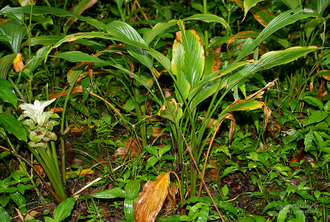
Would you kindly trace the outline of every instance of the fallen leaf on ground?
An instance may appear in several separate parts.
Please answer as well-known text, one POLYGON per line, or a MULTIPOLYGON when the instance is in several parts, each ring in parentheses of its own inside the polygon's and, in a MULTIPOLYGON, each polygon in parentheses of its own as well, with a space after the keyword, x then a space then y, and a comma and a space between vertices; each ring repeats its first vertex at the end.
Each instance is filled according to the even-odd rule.
POLYGON ((138 198, 135 203, 134 210, 135 208, 135 222, 153 222, 156 218, 163 205, 164 202, 168 194, 168 189, 170 182, 169 176, 170 172, 166 173, 163 173, 158 176, 155 181, 148 181, 144 186, 143 190, 138 198))

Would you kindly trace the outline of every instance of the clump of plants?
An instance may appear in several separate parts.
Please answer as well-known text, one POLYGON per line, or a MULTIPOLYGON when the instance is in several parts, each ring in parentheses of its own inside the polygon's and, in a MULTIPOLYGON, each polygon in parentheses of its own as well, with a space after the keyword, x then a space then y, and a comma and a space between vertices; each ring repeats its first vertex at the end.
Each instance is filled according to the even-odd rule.
POLYGON ((0 221, 22 220, 69 221, 89 220, 94 221, 226 221, 230 220, 327 221, 329 217, 329 109, 329 62, 327 20, 329 1, 253 1, 249 0, 217 1, 142 2, 117 0, 109 3, 85 0, 75 3, 66 1, 24 2, 12 1, 0 10, 0 41, 4 49, 0 54, 0 149, 1 167, 7 175, 0 178, 0 221), (35 207, 40 206, 39 214, 33 211, 28 204, 32 198, 27 193, 36 195, 35 207), (53 202, 59 205, 47 212, 46 205, 53 202))

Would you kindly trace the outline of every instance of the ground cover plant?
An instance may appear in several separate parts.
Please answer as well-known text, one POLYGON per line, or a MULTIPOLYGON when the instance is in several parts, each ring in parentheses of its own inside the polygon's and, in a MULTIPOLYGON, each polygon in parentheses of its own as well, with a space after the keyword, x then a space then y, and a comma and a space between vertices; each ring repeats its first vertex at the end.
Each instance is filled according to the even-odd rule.
POLYGON ((330 221, 330 188, 329 173, 330 149, 330 82, 330 59, 328 36, 329 0, 284 0, 262 1, 255 0, 207 1, 106 1, 88 0, 20 1, 1 1, 0 18, 0 159, 0 221, 293 221, 330 221))

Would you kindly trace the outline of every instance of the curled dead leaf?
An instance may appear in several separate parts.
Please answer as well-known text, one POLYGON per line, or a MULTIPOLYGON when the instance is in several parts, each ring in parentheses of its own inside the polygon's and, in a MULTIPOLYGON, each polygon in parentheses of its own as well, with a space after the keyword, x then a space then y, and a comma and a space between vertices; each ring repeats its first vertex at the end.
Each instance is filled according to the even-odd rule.
POLYGON ((168 194, 168 189, 170 182, 170 178, 169 176, 170 172, 166 173, 163 173, 158 176, 155 181, 148 181, 144 186, 143 190, 140 194, 135 203, 134 210, 135 208, 134 222, 153 222, 156 218, 163 205, 164 202, 168 194))

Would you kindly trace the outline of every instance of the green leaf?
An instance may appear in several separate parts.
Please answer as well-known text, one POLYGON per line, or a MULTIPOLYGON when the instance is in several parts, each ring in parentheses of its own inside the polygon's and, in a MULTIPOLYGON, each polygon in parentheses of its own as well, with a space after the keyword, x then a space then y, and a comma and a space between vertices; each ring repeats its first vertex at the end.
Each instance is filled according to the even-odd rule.
POLYGON ((308 191, 302 190, 297 190, 297 193, 303 198, 307 200, 315 201, 314 197, 307 192, 308 191))
POLYGON ((289 212, 291 205, 288 205, 286 206, 282 209, 281 210, 279 213, 277 220, 279 222, 284 222, 286 218, 289 213, 289 212))
POLYGON ((153 166, 157 163, 159 159, 157 157, 153 156, 149 158, 146 165, 146 170, 153 166))
POLYGON ((8 72, 13 66, 13 61, 17 55, 16 53, 14 54, 12 54, 4 56, 0 59, 0 79, 6 79, 7 77, 8 72))
POLYGON ((0 196, 0 205, 3 207, 5 207, 8 203, 10 201, 10 197, 9 196, 5 196, 4 195, 0 196))
POLYGON ((303 100, 309 104, 319 108, 321 110, 323 110, 323 104, 321 100, 315 97, 310 96, 306 96, 301 99, 303 100))
POLYGON ((0 11, 0 15, 15 15, 19 14, 26 13, 30 14, 32 10, 32 15, 36 15, 51 14, 60 17, 72 17, 77 18, 88 23, 89 24, 97 28, 98 29, 104 29, 105 25, 101 22, 96 19, 93 18, 76 15, 66 10, 59 8, 55 8, 44 6, 35 6, 35 4, 31 10, 31 6, 17 7, 15 7, 6 6, 0 11))
POLYGON ((229 189, 226 183, 221 190, 222 190, 222 192, 223 196, 227 196, 227 195, 229 191, 229 189))
MULTIPOLYGON (((18 207, 26 207, 26 202, 25 197, 20 194, 19 192, 14 192, 16 193, 11 193, 10 196, 11 199, 16 203, 18 207)), ((21 213, 26 214, 26 211, 25 213, 23 212, 21 213)))
POLYGON ((216 15, 212 14, 195 14, 192 16, 188 17, 184 19, 183 20, 183 21, 192 20, 200 20, 206 22, 214 22, 222 24, 225 28, 230 28, 229 24, 222 18, 216 15))
POLYGON ((170 150, 171 149, 171 145, 167 145, 159 149, 159 156, 163 156, 163 154, 164 154, 170 150))
POLYGON ((199 212, 196 222, 207 222, 207 219, 209 215, 210 209, 210 207, 206 205, 205 204, 199 212))
POLYGON ((107 190, 99 192, 90 195, 92 196, 92 197, 104 199, 121 198, 125 198, 126 196, 126 192, 123 190, 117 187, 114 187, 114 188, 107 190))
POLYGON ((27 65, 29 64, 30 66, 30 73, 34 73, 35 70, 41 65, 42 65, 43 61, 45 58, 50 47, 49 46, 45 46, 41 48, 37 51, 37 52, 35 56, 33 56, 27 65))
MULTIPOLYGON (((204 68, 205 60, 204 49, 201 40, 196 31, 192 30, 185 31, 185 30, 181 28, 181 34, 180 36, 182 41, 181 42, 184 48, 184 54, 182 67, 184 75, 184 76, 188 81, 192 89, 193 89, 197 82, 199 82, 204 72, 204 68)), ((179 75, 178 78, 180 78, 179 75)))
POLYGON ((307 125, 308 125, 320 122, 321 121, 322 121, 327 118, 328 114, 326 112, 319 110, 313 112, 312 113, 308 120, 307 125))
MULTIPOLYGON (((12 20, 8 20, 8 21, 1 24, 0 25, 0 33, 1 33, 9 37, 10 39, 10 41, 3 41, 6 45, 10 47, 13 53, 19 53, 20 51, 22 41, 24 38, 27 32, 23 25, 21 25, 18 21, 12 20)), ((1 9, 0 13, 2 11, 1 9)))
POLYGON ((171 216, 164 218, 163 222, 176 222, 181 221, 180 218, 182 216, 178 215, 174 215, 176 216, 171 216))
POLYGON ((183 67, 185 51, 183 45, 179 41, 175 40, 173 45, 172 52, 172 59, 171 64, 173 75, 177 76, 176 77, 175 82, 176 82, 175 86, 176 90, 178 93, 177 97, 178 101, 182 103, 184 101, 188 98, 188 95, 191 88, 191 86, 188 81, 185 74, 184 70, 181 68, 183 67))
POLYGON ((291 9, 293 9, 297 8, 301 6, 301 1, 299 0, 280 0, 291 9))
POLYGON ((72 210, 75 204, 76 199, 74 198, 68 198, 59 204, 56 208, 53 213, 54 221, 56 222, 60 222, 62 221, 69 216, 70 216, 72 210))
POLYGON ((156 147, 150 146, 146 146, 146 150, 151 154, 152 154, 152 155, 157 157, 158 155, 158 151, 156 147))
POLYGON ((132 199, 126 198, 124 201, 124 211, 125 217, 127 222, 134 222, 134 201, 132 199))
POLYGON ((289 203, 281 201, 276 201, 269 203, 263 210, 263 212, 265 212, 270 209, 272 208, 276 208, 276 209, 280 208, 284 208, 285 206, 289 205, 289 203))
POLYGON ((314 137, 317 147, 320 152, 321 153, 322 153, 325 146, 324 143, 323 139, 317 131, 313 131, 314 137))
POLYGON ((17 97, 15 93, 14 92, 12 85, 5 79, 0 79, 0 98, 4 101, 14 105, 16 108, 17 104, 17 97))
POLYGON ((0 206, 0 221, 4 222, 8 222, 12 221, 10 219, 10 217, 8 213, 4 208, 0 206))
POLYGON ((200 202, 206 204, 210 204, 212 202, 210 198, 207 196, 203 197, 199 197, 195 196, 196 197, 192 197, 183 202, 181 206, 188 205, 193 203, 200 202))
POLYGON ((71 62, 96 62, 101 63, 107 65, 109 65, 109 62, 102 60, 94 56, 89 55, 80 51, 68 51, 70 52, 66 52, 55 55, 52 57, 56 57, 60 58, 65 59, 71 62))
POLYGON ((162 108, 158 114, 160 116, 164 118, 166 118, 170 120, 176 124, 179 125, 179 121, 182 117, 183 116, 183 112, 181 107, 180 105, 176 103, 172 103, 171 101, 165 101, 162 107, 162 108))
POLYGON ((17 119, 10 115, 6 113, 0 113, 0 126, 1 126, 9 133, 14 135, 20 140, 27 141, 27 134, 25 129, 21 123, 17 119))
POLYGON ((321 16, 322 16, 324 12, 329 5, 330 4, 330 0, 314 0, 316 1, 311 1, 311 5, 312 9, 316 10, 321 16))
POLYGON ((258 2, 263 1, 264 0, 244 0, 244 16, 243 21, 244 21, 247 14, 250 9, 255 6, 258 2))
POLYGON ((220 177, 223 177, 230 173, 235 171, 239 169, 235 166, 229 166, 231 167, 227 167, 224 171, 222 176, 220 177))
POLYGON ((216 204, 220 209, 225 209, 223 210, 228 211, 230 212, 236 216, 238 215, 237 212, 239 211, 231 204, 233 203, 227 203, 223 201, 221 201, 215 200, 216 204))
POLYGON ((136 180, 130 180, 125 186, 126 197, 132 199, 132 200, 138 197, 139 196, 140 186, 140 181, 136 180))
POLYGON ((297 206, 293 205, 291 208, 293 211, 295 215, 299 222, 300 221, 306 221, 306 218, 303 211, 299 208, 297 206))
MULTIPOLYGON (((144 40, 136 30, 132 27, 124 22, 119 21, 115 21, 106 25, 106 29, 110 34, 119 39, 122 41, 125 39, 131 40, 133 42, 137 42, 144 45, 144 48, 148 48, 144 40)), ((145 49, 126 43, 129 41, 126 41, 125 47, 126 47, 129 53, 144 65, 150 69, 152 68, 153 63, 152 59, 145 49)))
POLYGON ((307 152, 312 148, 313 144, 313 140, 314 136, 313 131, 309 131, 306 135, 304 140, 305 150, 307 152))
POLYGON ((268 25, 265 28, 251 44, 240 53, 235 62, 237 62, 251 53, 257 45, 258 45, 265 39, 273 33, 281 28, 290 24, 292 24, 298 20, 304 19, 310 17, 317 16, 313 13, 308 13, 303 10, 298 8, 299 9, 295 9, 284 12, 280 14, 270 21, 268 25))
POLYGON ((145 33, 144 32, 143 38, 146 44, 149 45, 154 39, 157 36, 162 32, 171 27, 177 24, 177 20, 172 20, 166 23, 158 23, 154 26, 152 30, 145 33))

